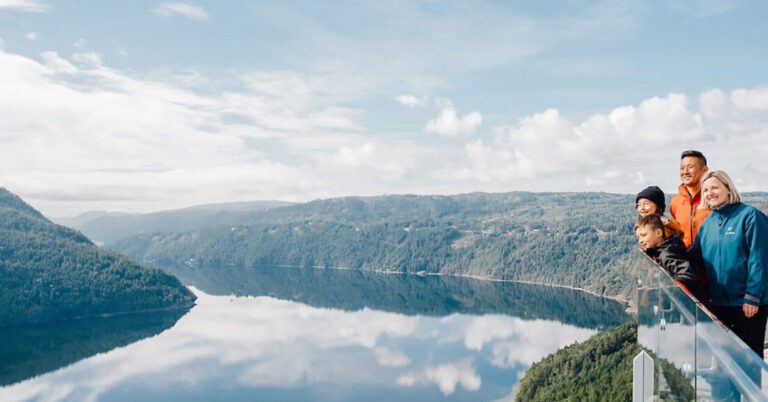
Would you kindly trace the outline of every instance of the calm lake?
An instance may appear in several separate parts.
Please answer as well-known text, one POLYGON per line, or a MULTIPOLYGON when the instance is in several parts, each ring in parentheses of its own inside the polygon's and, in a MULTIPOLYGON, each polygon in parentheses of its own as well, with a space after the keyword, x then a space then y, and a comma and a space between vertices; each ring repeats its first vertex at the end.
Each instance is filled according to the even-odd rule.
POLYGON ((175 273, 198 294, 197 304, 192 310, 95 319, 0 329, 0 401, 478 401, 512 400, 519 380, 531 364, 562 347, 629 320, 622 304, 576 291, 533 285, 491 282, 449 277, 389 275, 347 270, 288 268, 189 269, 175 273))

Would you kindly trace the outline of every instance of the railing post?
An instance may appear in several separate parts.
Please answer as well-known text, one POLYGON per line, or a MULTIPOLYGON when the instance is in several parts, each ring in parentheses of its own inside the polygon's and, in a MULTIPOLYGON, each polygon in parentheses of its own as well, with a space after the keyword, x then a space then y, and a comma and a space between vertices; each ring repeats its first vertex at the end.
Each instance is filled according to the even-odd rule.
POLYGON ((654 380, 654 368, 653 359, 644 351, 639 352, 633 360, 633 402, 649 402, 653 401, 654 380))

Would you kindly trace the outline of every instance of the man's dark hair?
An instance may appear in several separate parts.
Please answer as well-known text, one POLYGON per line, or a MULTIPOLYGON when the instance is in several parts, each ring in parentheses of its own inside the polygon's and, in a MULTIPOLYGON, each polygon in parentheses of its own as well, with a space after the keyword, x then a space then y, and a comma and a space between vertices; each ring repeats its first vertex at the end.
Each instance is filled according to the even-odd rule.
POLYGON ((634 227, 634 231, 641 227, 648 226, 651 230, 655 230, 659 229, 664 230, 663 223, 661 220, 661 217, 655 214, 651 214, 639 217, 636 222, 634 227))
POLYGON ((693 157, 698 158, 702 161, 704 166, 707 166, 707 161, 705 156, 700 151, 692 150, 688 150, 681 153, 681 160, 685 158, 686 157, 693 157))

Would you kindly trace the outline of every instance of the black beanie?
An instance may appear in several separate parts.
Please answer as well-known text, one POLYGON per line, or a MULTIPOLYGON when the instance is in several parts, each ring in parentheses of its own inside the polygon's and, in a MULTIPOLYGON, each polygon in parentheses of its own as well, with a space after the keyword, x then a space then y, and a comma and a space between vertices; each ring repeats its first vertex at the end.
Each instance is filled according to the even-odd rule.
POLYGON ((641 199, 647 199, 653 202, 657 205, 658 211, 660 215, 664 213, 666 208, 665 197, 664 193, 659 187, 655 186, 651 186, 642 190, 636 197, 635 204, 641 199))

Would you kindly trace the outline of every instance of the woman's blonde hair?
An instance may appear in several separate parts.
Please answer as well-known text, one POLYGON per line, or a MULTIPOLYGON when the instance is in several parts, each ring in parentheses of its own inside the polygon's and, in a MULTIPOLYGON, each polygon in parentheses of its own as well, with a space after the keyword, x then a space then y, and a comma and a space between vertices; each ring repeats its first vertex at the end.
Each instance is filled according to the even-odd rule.
POLYGON ((699 209, 711 209, 708 201, 703 194, 703 186, 705 181, 711 178, 715 178, 723 184, 728 192, 728 204, 735 204, 741 202, 741 197, 733 181, 728 174, 721 170, 709 171, 702 177, 701 182, 702 195, 699 209))

